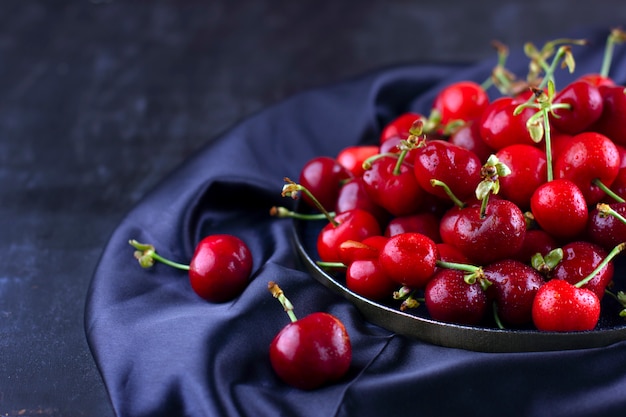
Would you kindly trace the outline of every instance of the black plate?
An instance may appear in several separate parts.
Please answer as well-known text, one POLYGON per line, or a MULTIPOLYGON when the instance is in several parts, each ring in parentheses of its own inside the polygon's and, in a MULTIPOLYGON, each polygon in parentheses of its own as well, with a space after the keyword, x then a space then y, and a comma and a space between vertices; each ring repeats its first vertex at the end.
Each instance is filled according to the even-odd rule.
MULTIPOLYGON (((609 297, 603 297, 602 314, 596 330, 581 332, 544 332, 532 329, 503 330, 496 327, 480 327, 450 324, 430 319, 424 309, 419 308, 408 312, 399 311, 399 304, 383 304, 369 300, 348 289, 345 285, 345 279, 342 273, 330 273, 318 266, 316 243, 317 235, 326 222, 320 221, 294 220, 294 234, 295 246, 307 268, 316 280, 341 295, 354 304, 367 320, 393 332, 441 346, 486 352, 523 352, 580 349, 606 346, 619 341, 626 340, 626 322, 618 315, 621 308, 617 302, 609 297)), ((624 266, 616 263, 615 274, 616 279, 623 274, 624 266)))

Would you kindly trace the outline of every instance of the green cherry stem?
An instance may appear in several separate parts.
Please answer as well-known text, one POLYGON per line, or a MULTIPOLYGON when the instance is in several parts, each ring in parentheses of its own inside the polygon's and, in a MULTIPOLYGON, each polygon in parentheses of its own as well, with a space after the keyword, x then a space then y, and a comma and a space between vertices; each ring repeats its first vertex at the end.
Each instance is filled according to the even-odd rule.
POLYGON ((305 187, 299 184, 298 184, 286 177, 285 176, 284 180, 286 184, 283 187, 281 195, 284 197, 288 196, 294 199, 297 199, 298 193, 302 192, 306 194, 317 208, 326 218, 335 227, 340 224, 335 220, 333 215, 327 210, 323 206, 315 196, 305 187))
POLYGON ((612 62, 614 51, 616 44, 622 43, 626 41, 626 32, 616 28, 612 30, 607 38, 605 49, 603 57, 602 64, 600 71, 600 75, 608 78, 612 62))
POLYGON ((456 206, 460 208, 463 208, 467 205, 457 197, 452 191, 447 184, 439 180, 435 179, 431 179, 430 182, 431 186, 435 187, 437 186, 442 187, 447 196, 449 197, 456 206))
POLYGON ((610 197, 614 199, 617 202, 621 203, 626 202, 626 200, 625 200, 613 191, 608 187, 599 179, 595 179, 594 181, 593 179, 593 184, 595 185, 603 191, 610 197))
POLYGON ((452 262, 438 260, 435 264, 441 268, 457 270, 468 273, 464 275, 464 281, 468 284, 473 284, 478 282, 483 290, 484 290, 491 285, 491 282, 485 278, 483 268, 479 266, 468 264, 452 262))
MULTIPOLYGON (((280 206, 273 206, 270 210, 270 215, 280 218, 292 218, 302 220, 321 220, 328 219, 324 213, 308 213, 310 214, 296 212, 288 209, 288 208, 280 206)), ((330 215, 334 217, 335 212, 329 212, 330 215)))
POLYGON ((175 268, 188 271, 190 269, 189 265, 184 264, 172 261, 163 257, 157 253, 153 245, 141 243, 133 239, 129 240, 129 244, 135 248, 136 250, 134 254, 135 257, 143 268, 149 268, 157 261, 175 268))
POLYGON ((335 262, 321 261, 317 261, 316 263, 319 267, 324 268, 329 268, 327 269, 334 268, 347 268, 347 265, 341 262, 335 262))
POLYGON ((598 274, 610 261, 623 251, 626 247, 626 243, 620 243, 614 247, 611 251, 595 269, 586 277, 574 285, 575 287, 580 288, 586 284, 598 274))
POLYGON ((609 215, 614 217, 621 222, 625 224, 626 224, 626 218, 618 212, 612 208, 609 204, 603 203, 598 203, 596 207, 601 215, 604 216, 609 216, 609 215))
POLYGON ((284 294, 281 288, 274 282, 270 281, 268 284, 268 289, 274 298, 278 299, 285 311, 288 315, 291 321, 292 322, 296 322, 297 318, 294 312, 294 308, 290 301, 284 294))

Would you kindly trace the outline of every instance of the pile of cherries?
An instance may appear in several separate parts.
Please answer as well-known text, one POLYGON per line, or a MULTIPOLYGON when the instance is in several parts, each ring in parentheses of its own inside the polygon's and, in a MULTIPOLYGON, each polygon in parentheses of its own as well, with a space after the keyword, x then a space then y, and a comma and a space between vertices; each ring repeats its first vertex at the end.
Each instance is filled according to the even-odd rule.
POLYGON ((624 307, 625 295, 614 291, 614 259, 626 246, 626 91, 608 76, 614 46, 626 39, 626 33, 614 29, 608 37, 604 62, 598 73, 585 73, 557 89, 557 71, 575 71, 574 48, 585 43, 581 40, 558 40, 537 48, 529 43, 525 48, 530 70, 524 79, 518 79, 505 67, 508 50, 498 44, 499 61, 490 78, 481 85, 468 79, 443 88, 433 101, 431 114, 405 113, 385 125, 376 144, 349 146, 334 156, 317 156, 306 163, 297 182, 286 178, 282 195, 303 200, 307 209, 291 211, 283 207, 272 208, 275 215, 314 219, 323 216, 327 222, 319 233, 316 244, 320 267, 345 275, 345 286, 372 301, 394 301, 402 311, 423 305, 431 318, 444 322, 471 325, 494 324, 501 328, 526 328, 560 332, 593 330, 599 322, 602 297, 609 296, 624 307), (490 99, 487 89, 498 88, 497 98, 490 99))

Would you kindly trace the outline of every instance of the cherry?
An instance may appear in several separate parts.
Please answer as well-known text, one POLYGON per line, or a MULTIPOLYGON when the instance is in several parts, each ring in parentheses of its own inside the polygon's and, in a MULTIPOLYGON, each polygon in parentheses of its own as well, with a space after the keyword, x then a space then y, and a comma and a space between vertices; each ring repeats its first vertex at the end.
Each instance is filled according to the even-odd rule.
POLYGON ((466 282, 465 277, 466 272, 460 270, 444 268, 435 273, 426 286, 424 293, 424 302, 430 316, 435 320, 450 323, 470 325, 476 325, 482 321, 487 310, 487 297, 479 282, 470 283, 466 282))
MULTIPOLYGON (((576 284, 590 274, 601 264, 608 254, 602 247, 587 241, 574 241, 567 244, 562 247, 563 253, 562 259, 552 270, 549 274, 551 279, 562 279, 567 281, 572 284, 576 284)), ((614 272, 614 268, 613 264, 609 262, 604 266, 593 274, 593 277, 589 280, 581 287, 592 291, 600 299, 602 299, 606 288, 612 280, 614 272)))
POLYGON ((317 249, 320 260, 327 262, 341 262, 340 245, 344 242, 350 240, 361 241, 368 237, 381 234, 380 226, 376 218, 370 212, 360 209, 355 209, 337 214, 332 221, 325 225, 319 233, 317 240, 317 249))
POLYGON ((585 81, 574 81, 565 86, 561 91, 557 93, 552 102, 553 109, 550 121, 554 127, 562 132, 574 135, 584 131, 595 122, 597 121, 602 113, 603 103, 603 99, 597 86, 585 81))
POLYGON ((590 241, 602 247, 606 250, 609 250, 621 242, 626 242, 626 225, 619 217, 626 217, 626 203, 614 203, 610 204, 600 204, 590 212, 589 219, 587 226, 587 236, 590 241), (614 215, 616 212, 618 216, 614 215))
POLYGON ((462 209, 454 208, 443 216, 440 227, 440 233, 443 241, 456 247, 474 262, 482 265, 514 256, 522 247, 526 230, 526 223, 523 212, 513 203, 507 200, 491 198, 484 213, 480 205, 474 204, 462 209))
POLYGON ((599 119, 588 129, 603 134, 619 145, 626 145, 626 130, 622 128, 626 122, 626 96, 624 93, 624 86, 600 86, 599 90, 603 98, 603 110, 599 119))
POLYGON ((204 238, 197 244, 189 266, 168 260, 158 255, 152 245, 143 244, 133 240, 128 242, 136 249, 135 256, 143 267, 151 267, 155 260, 179 269, 188 271, 191 287, 197 295, 210 302, 219 303, 231 300, 243 292, 248 283, 253 265, 252 255, 246 244, 240 238, 227 234, 215 234, 204 238))
POLYGON ((279 300, 291 319, 291 323, 284 326, 271 342, 269 350, 270 363, 276 374, 284 381, 294 387, 304 390, 312 390, 337 381, 344 377, 349 369, 352 359, 352 348, 349 335, 344 325, 337 317, 325 312, 318 312, 312 313, 298 320, 293 311, 293 307, 282 291, 274 282, 269 282, 268 287, 273 296, 279 300))
POLYGON ((383 156, 371 162, 371 167, 364 172, 363 177, 366 190, 373 202, 382 207, 394 216, 399 216, 411 214, 416 212, 421 208, 423 191, 413 174, 413 167, 397 158, 389 156, 383 156))
POLYGON ((579 187, 571 181, 566 179, 556 179, 543 184, 536 189, 531 198, 531 211, 536 221, 541 228, 556 238, 564 240, 577 237, 585 229, 588 218, 588 213, 587 204, 583 194, 579 187))
POLYGON ((532 311, 533 323, 538 330, 560 332, 583 331, 593 330, 597 325, 600 315, 600 301, 593 291, 578 287, 564 280, 555 279, 549 281, 538 289, 533 302, 532 311))
POLYGON ((377 259, 379 255, 380 251, 387 241, 387 237, 375 235, 366 238, 361 241, 349 240, 342 242, 339 246, 340 262, 347 265, 357 260, 364 259, 377 259))
POLYGON ((448 194, 443 187, 433 186, 432 180, 436 180, 446 185, 452 193, 460 200, 464 200, 473 194, 475 189, 481 178, 480 174, 482 165, 477 155, 466 149, 443 140, 429 140, 423 147, 418 148, 414 164, 414 170, 417 181, 422 188, 429 193, 442 198, 447 198, 448 194))
POLYGON ((407 232, 390 237, 382 249, 379 255, 379 261, 382 268, 389 278, 402 285, 416 289, 423 288, 434 273, 438 257, 438 253, 436 243, 431 239, 426 236, 419 233, 413 233, 407 232))
POLYGON ((387 124, 382 131, 379 140, 379 144, 382 144, 391 139, 398 139, 402 140, 406 139, 409 135, 410 130, 416 120, 423 118, 423 115, 413 112, 408 112, 400 115, 387 124))
POLYGON ((352 176, 359 177, 364 173, 363 165, 364 161, 379 153, 379 147, 375 145, 356 145, 354 146, 348 146, 340 151, 336 158, 337 162, 351 172, 352 176))
POLYGON ((418 213, 394 218, 389 221, 385 229, 384 235, 388 237, 407 232, 413 232, 420 233, 427 236, 435 242, 438 243, 442 241, 439 232, 439 218, 434 214, 430 212, 420 212, 418 213))
POLYGON ((368 299, 375 301, 379 301, 390 297, 397 286, 396 282, 390 279, 381 266, 378 259, 356 259, 348 265, 345 278, 347 288, 368 299))
POLYGON ((443 88, 435 97, 433 106, 434 110, 438 112, 440 119, 440 123, 444 125, 457 120, 466 121, 472 120, 479 117, 483 112, 489 103, 489 98, 482 86, 472 81, 465 80, 452 83, 443 88))
POLYGON ((514 259, 522 262, 528 264, 531 262, 533 256, 538 253, 543 256, 547 255, 551 251, 558 247, 558 243, 552 235, 541 229, 530 229, 525 232, 524 242, 521 249, 514 255, 514 259))
POLYGON ((374 215, 379 221, 382 224, 386 223, 390 216, 390 214, 383 208, 372 200, 366 189, 364 181, 362 177, 355 177, 346 181, 340 189, 335 207, 335 212, 338 213, 355 209, 362 209, 368 211, 374 215))
POLYGON ((545 282, 542 276, 532 267, 522 262, 510 259, 506 259, 491 264, 483 268, 484 278, 491 283, 486 290, 489 297, 494 300, 498 319, 503 323, 515 326, 519 326, 532 323, 532 306, 534 298, 538 290, 545 282))
POLYGON ((480 134, 480 120, 478 118, 469 121, 451 133, 448 141, 453 144, 472 151, 479 159, 482 162, 486 161, 489 156, 495 152, 495 150, 486 144, 483 140, 480 134))
MULTIPOLYGON (((349 170, 344 167, 334 158, 326 156, 320 156, 313 158, 306 163, 300 172, 299 183, 310 191, 324 208, 328 210, 332 210, 336 204, 339 191, 344 181, 348 180, 352 176, 349 170)), ((315 206, 309 196, 305 195, 303 200, 311 206, 315 206)))
POLYGON ((582 192, 588 205, 592 205, 598 202, 605 196, 605 192, 599 185, 610 187, 617 176, 621 162, 621 156, 618 149, 612 141, 604 135, 593 132, 583 132, 571 138, 559 155, 555 162, 554 169, 555 178, 561 178, 570 180, 576 184, 582 192))
POLYGON ((480 134, 484 142, 493 149, 498 150, 503 148, 509 145, 521 143, 533 145, 534 141, 532 140, 527 128, 526 123, 535 112, 535 110, 530 108, 526 108, 518 115, 514 114, 515 109, 524 101, 517 98, 505 97, 500 97, 491 102, 481 117, 480 122, 480 134))
POLYGON ((510 200, 524 210, 530 209, 530 199, 536 188, 545 182, 547 178, 547 170, 545 153, 536 147, 525 144, 513 144, 505 147, 497 151, 496 155, 499 160, 510 168, 511 173, 504 177, 500 178, 500 192, 503 198, 510 200))

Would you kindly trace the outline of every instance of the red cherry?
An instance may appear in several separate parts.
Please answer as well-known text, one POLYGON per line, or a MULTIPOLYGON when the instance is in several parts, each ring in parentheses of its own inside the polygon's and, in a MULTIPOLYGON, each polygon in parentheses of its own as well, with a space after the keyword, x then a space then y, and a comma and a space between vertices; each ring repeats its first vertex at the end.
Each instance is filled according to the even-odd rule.
MULTIPOLYGON (((626 225, 615 216, 603 214, 596 206, 590 213, 587 228, 587 236, 590 241, 602 247, 606 250, 610 250, 620 243, 626 242, 626 225)), ((626 203, 612 203, 607 206, 622 216, 626 216, 626 203)))
POLYGON ((341 262, 340 245, 344 242, 349 240, 360 241, 370 236, 381 234, 380 226, 376 218, 370 213, 364 210, 359 209, 355 209, 337 214, 334 219, 334 222, 330 222, 319 232, 317 240, 317 250, 321 261, 326 262, 341 262))
POLYGON ((411 112, 401 114, 386 125, 381 133, 379 140, 379 144, 382 144, 391 139, 398 139, 403 140, 407 138, 410 130, 416 120, 423 118, 422 114, 411 112))
POLYGON ((396 282, 390 279, 380 265, 378 259, 357 259, 348 265, 346 272, 346 287, 356 293, 368 299, 375 301, 379 301, 390 297, 397 286, 396 282))
POLYGON ((490 197, 484 216, 481 215, 481 205, 474 204, 462 209, 453 208, 443 217, 440 226, 440 233, 443 241, 456 247, 475 263, 482 265, 514 256, 522 247, 526 230, 526 223, 523 213, 515 204, 509 201, 490 197))
POLYGON ((379 221, 382 224, 386 223, 390 215, 387 211, 372 200, 366 189, 364 181, 362 177, 354 177, 343 184, 339 191, 335 208, 336 213, 340 213, 354 209, 360 209, 368 211, 374 215, 379 221))
POLYGON ((476 187, 481 180, 481 162, 473 152, 443 140, 431 140, 426 143, 424 147, 418 149, 415 159, 414 166, 415 177, 422 188, 429 193, 441 198, 449 198, 442 187, 432 185, 431 180, 438 180, 446 184, 459 200, 464 200, 473 194, 476 187))
POLYGON ((355 146, 350 146, 345 148, 340 151, 336 158, 337 162, 351 172, 352 176, 359 177, 364 173, 363 162, 369 158, 379 153, 379 147, 375 145, 357 145, 355 146))
POLYGON ((624 86, 606 86, 598 87, 603 98, 603 110, 600 118, 588 129, 603 134, 619 145, 626 145, 626 131, 623 127, 626 123, 626 94, 624 94, 624 86))
POLYGON ((484 276, 491 284, 487 289, 487 294, 495 301, 498 317, 504 323, 515 326, 519 326, 532 323, 532 305, 537 291, 544 283, 543 277, 532 267, 519 261, 508 259, 491 264, 484 268, 484 276))
POLYGON ((600 180, 605 186, 610 187, 617 176, 621 162, 621 156, 618 149, 612 141, 604 135, 593 132, 585 132, 572 137, 558 156, 554 165, 554 174, 555 178, 567 179, 573 182, 580 188, 588 205, 593 205, 602 199, 606 194, 593 181, 600 180))
POLYGON ((449 138, 449 142, 473 152, 478 157, 481 162, 485 162, 491 154, 495 153, 495 150, 486 144, 483 140, 480 134, 480 118, 469 121, 464 125, 452 133, 449 138))
MULTIPOLYGON (((340 189, 344 182, 351 177, 351 173, 334 158, 323 156, 319 156, 311 159, 305 164, 300 173, 299 182, 303 187, 307 188, 326 210, 331 210, 335 207, 340 189)), ((303 200, 313 207, 315 206, 307 195, 303 195, 303 200)))
POLYGON ((538 187, 531 198, 531 211, 536 221, 542 229, 558 239, 570 239, 575 237, 585 230, 588 217, 588 213, 587 204, 583 194, 579 187, 570 180, 562 179, 555 179, 538 187))
POLYGON ((439 234, 439 220, 437 216, 429 212, 422 212, 410 215, 397 217, 390 220, 387 225, 384 234, 385 236, 390 237, 401 233, 412 232, 420 233, 427 236, 435 242, 437 243, 441 242, 441 238, 439 234))
POLYGON ((464 278, 465 272, 454 269, 440 269, 427 284, 424 294, 425 305, 430 316, 435 320, 449 323, 475 325, 482 321, 487 310, 487 296, 478 282, 470 284, 466 282, 464 278))
POLYGON ((480 117, 483 112, 489 103, 489 97, 483 88, 475 82, 466 80, 453 83, 446 86, 437 94, 434 101, 433 108, 438 111, 443 125, 456 120, 468 121, 480 117))
POLYGON ((249 249, 242 240, 234 236, 225 234, 219 234, 206 237, 200 241, 190 262, 189 276, 192 288, 200 297, 212 302, 224 302, 232 299, 242 292, 248 283, 252 267, 252 256, 249 249))
POLYGON ((526 231, 522 248, 514 255, 514 259, 524 263, 529 264, 533 256, 538 253, 543 256, 547 255, 552 250, 557 248, 558 244, 552 235, 541 229, 531 229, 526 231))
POLYGON ((597 87, 604 86, 614 86, 615 82, 610 77, 596 73, 587 73, 582 75, 577 79, 580 81, 584 81, 589 83, 597 87))
POLYGON ((500 97, 490 103, 483 113, 480 120, 480 134, 484 142, 493 149, 498 150, 510 145, 522 143, 532 145, 534 145, 526 126, 527 120, 537 111, 531 108, 527 108, 518 115, 513 114, 515 110, 523 101, 509 97, 500 97))
POLYGON ((555 108, 553 111, 554 117, 550 117, 550 123, 557 129, 563 132, 574 135, 582 132, 598 120, 602 113, 603 103, 603 99, 598 87, 586 81, 575 81, 565 86, 554 98, 553 105, 568 105, 570 108, 555 108))
POLYGON ((402 233, 389 238, 379 254, 379 260, 381 266, 389 278, 400 284, 413 288, 423 288, 434 273, 438 256, 437 246, 432 240, 426 236, 419 233, 402 233))
POLYGON ((578 287, 564 280, 552 279, 539 288, 533 302, 532 311, 533 322, 537 330, 559 332, 584 331, 594 330, 599 320, 600 314, 600 301, 593 291, 578 287))
MULTIPOLYGON (((567 281, 572 284, 576 284, 585 278, 590 274, 601 264, 608 254, 602 247, 587 241, 574 241, 563 246, 563 258, 553 269, 550 273, 551 279, 562 279, 567 281)), ((606 288, 613 278, 614 270, 613 264, 609 262, 586 283, 582 287, 594 292, 598 299, 602 299, 606 288)))
POLYGON ((361 241, 348 240, 343 242, 339 245, 339 254, 341 263, 348 265, 357 260, 364 259, 377 259, 380 251, 388 239, 387 237, 381 236, 370 236, 361 241))
POLYGON ((373 162, 370 169, 368 169, 364 172, 363 177, 365 188, 372 201, 386 210, 395 216, 399 216, 411 214, 417 212, 421 206, 423 191, 419 185, 413 174, 413 167, 405 162, 397 166, 398 158, 388 157, 381 157, 373 162))
POLYGON ((511 174, 499 178, 500 184, 500 195, 516 204, 523 210, 528 210, 530 207, 530 199, 536 188, 537 188, 547 180, 547 167, 545 153, 533 146, 525 144, 515 144, 503 148, 498 151, 496 155, 500 161, 510 168, 511 174))
POLYGON ((135 256, 142 267, 147 268, 152 266, 156 260, 175 268, 188 271, 191 286, 195 293, 207 301, 218 303, 229 301, 243 292, 249 281, 253 265, 252 255, 247 245, 240 238, 227 234, 215 234, 203 238, 196 247, 189 265, 178 263, 164 258, 156 253, 154 246, 132 240, 128 243, 136 249, 135 256))
POLYGON ((271 292, 283 305, 290 315, 292 322, 288 324, 275 336, 270 345, 269 352, 270 362, 273 369, 280 378, 291 386, 304 390, 311 390, 339 380, 344 377, 349 369, 352 358, 352 348, 348 333, 343 323, 336 317, 328 313, 322 312, 312 313, 298 320, 293 313, 291 303, 287 301, 279 288, 272 281, 269 285, 271 292))

